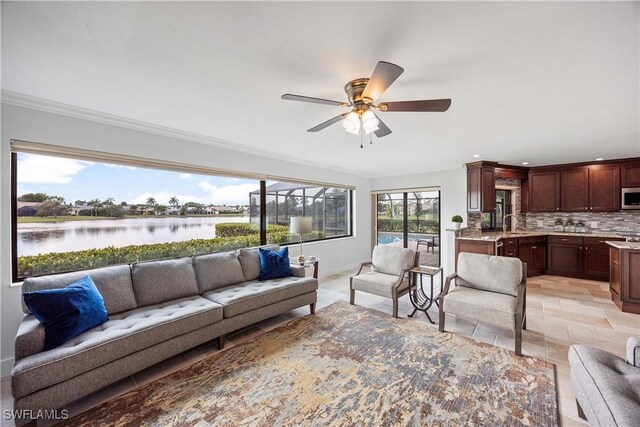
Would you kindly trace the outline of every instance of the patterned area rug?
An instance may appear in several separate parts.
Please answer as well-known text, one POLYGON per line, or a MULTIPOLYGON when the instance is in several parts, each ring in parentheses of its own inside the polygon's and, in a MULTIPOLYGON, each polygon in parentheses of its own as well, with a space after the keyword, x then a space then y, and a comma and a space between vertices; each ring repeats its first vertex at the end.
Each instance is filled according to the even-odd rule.
POLYGON ((217 425, 232 426, 335 426, 468 425, 503 426, 524 425, 553 426, 559 424, 554 364, 530 357, 518 357, 512 352, 449 333, 441 333, 415 320, 395 319, 381 312, 339 302, 310 315, 297 319, 72 418, 64 425, 163 426, 217 425))

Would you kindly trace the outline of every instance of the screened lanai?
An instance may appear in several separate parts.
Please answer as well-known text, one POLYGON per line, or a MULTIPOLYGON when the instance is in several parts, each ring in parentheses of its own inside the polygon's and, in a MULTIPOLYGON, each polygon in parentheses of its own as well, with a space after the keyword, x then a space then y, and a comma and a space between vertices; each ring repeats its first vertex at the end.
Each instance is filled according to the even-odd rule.
MULTIPOLYGON (((302 216, 312 217, 312 231, 319 231, 324 233, 326 237, 349 235, 350 231, 349 211, 350 207, 350 190, 341 188, 315 186, 296 183, 267 181, 266 196, 267 224, 273 224, 289 226, 291 217, 302 216)), ((251 210, 250 222, 259 224, 260 218, 259 209, 260 189, 250 192, 251 210)))

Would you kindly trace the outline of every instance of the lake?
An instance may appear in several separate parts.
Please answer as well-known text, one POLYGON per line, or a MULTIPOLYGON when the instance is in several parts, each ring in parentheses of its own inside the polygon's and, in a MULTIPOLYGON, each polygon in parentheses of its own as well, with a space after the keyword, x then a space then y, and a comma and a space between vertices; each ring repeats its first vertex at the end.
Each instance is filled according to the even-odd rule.
POLYGON ((186 217, 169 216, 165 217, 149 217, 102 220, 73 221, 50 223, 24 223, 18 224, 17 234, 18 256, 31 255, 36 255, 40 253, 63 252, 100 248, 111 246, 121 246, 171 242, 195 239, 207 239, 215 237, 215 224, 229 222, 249 222, 249 216, 199 217, 186 217))

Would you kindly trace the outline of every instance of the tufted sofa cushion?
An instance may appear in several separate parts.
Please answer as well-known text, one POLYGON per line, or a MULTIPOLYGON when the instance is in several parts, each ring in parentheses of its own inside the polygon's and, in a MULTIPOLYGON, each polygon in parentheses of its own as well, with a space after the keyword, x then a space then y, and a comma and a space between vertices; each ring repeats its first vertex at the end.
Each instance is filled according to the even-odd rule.
MULTIPOLYGON (((67 273, 27 278, 24 282, 22 288, 22 293, 50 289, 54 289, 63 288, 79 280, 87 275, 92 279, 103 298, 109 315, 136 308, 137 304, 133 289, 131 277, 131 271, 129 265, 117 265, 103 268, 67 273)), ((22 305, 23 311, 27 314, 31 314, 22 299, 22 305)))
POLYGON ((133 288, 135 292, 135 296, 139 306, 143 306, 160 303, 199 294, 192 258, 183 258, 134 263, 132 266, 132 272, 133 288))
POLYGON ((219 289, 203 294, 203 297, 215 302, 224 306, 224 318, 231 317, 285 300, 290 298, 312 292, 318 289, 318 283, 316 279, 304 277, 287 277, 285 278, 275 279, 264 281, 252 281, 219 289))
POLYGON ((199 293, 202 293, 233 284, 244 282, 243 270, 238 257, 238 252, 224 252, 193 257, 193 262, 199 289, 199 293))
POLYGON ((195 330, 219 321, 223 318, 223 309, 219 304, 199 296, 193 296, 169 302, 136 309, 110 317, 107 322, 76 337, 63 345, 52 350, 34 354, 18 361, 12 372, 12 389, 14 398, 19 398, 33 392, 61 382, 156 344, 195 330))

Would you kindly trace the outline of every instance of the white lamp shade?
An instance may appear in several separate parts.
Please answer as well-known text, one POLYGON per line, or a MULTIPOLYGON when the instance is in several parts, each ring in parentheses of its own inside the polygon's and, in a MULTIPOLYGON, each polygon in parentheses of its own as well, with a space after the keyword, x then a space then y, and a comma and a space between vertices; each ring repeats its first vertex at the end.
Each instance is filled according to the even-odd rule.
POLYGON ((365 134, 369 134, 374 131, 378 129, 379 121, 373 112, 368 109, 362 116, 362 124, 365 134))
POLYGON ((291 217, 290 220, 290 232, 296 234, 306 234, 312 232, 312 217, 291 217))
POLYGON ((344 129, 348 132, 359 136, 360 124, 360 118, 356 112, 350 112, 341 122, 344 129))

